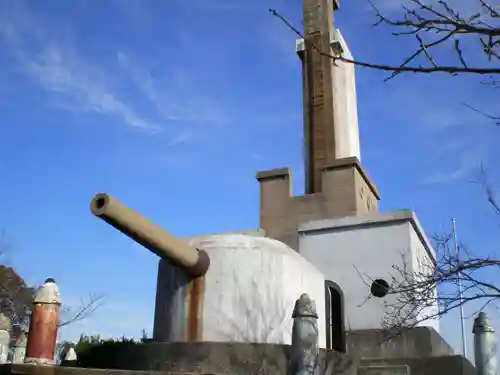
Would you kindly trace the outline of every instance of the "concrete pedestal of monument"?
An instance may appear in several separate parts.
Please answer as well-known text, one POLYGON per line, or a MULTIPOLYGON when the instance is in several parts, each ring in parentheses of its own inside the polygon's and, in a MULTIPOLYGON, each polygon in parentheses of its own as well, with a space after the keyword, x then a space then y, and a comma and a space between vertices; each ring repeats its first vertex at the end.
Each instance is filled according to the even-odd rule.
POLYGON ((379 329, 357 330, 347 332, 347 353, 357 364, 357 375, 440 375, 444 374, 463 375, 476 375, 476 371, 473 365, 464 357, 460 355, 456 355, 450 345, 431 327, 404 328, 388 340, 388 334, 394 333, 379 329))
MULTIPOLYGON (((414 272, 421 273, 430 272, 435 258, 435 253, 424 233, 415 214, 410 211, 397 211, 386 213, 379 213, 307 222, 299 226, 299 253, 325 275, 325 279, 335 282, 343 292, 345 312, 345 326, 348 330, 371 329, 383 329, 383 320, 391 311, 391 306, 397 306, 397 296, 389 294, 381 298, 369 298, 372 282, 384 280, 390 285, 392 277, 399 278, 400 274, 393 266, 403 270, 409 275, 414 272)), ((437 305, 419 312, 417 320, 437 311, 437 305)), ((437 320, 429 320, 416 325, 430 326, 439 332, 439 324, 437 320)))
MULTIPOLYGON (((0 375, 141 375, 145 374, 172 375, 218 374, 222 375, 243 374, 281 375, 289 374, 291 349, 289 345, 213 342, 183 343, 149 342, 141 344, 123 343, 117 347, 112 345, 100 347, 91 360, 93 364, 92 368, 85 368, 85 356, 79 357, 80 367, 16 365, 0 365, 0 375)), ((444 374, 463 375, 475 375, 475 370, 471 363, 461 356, 454 355, 449 347, 432 328, 421 327, 409 330, 389 341, 379 342, 385 335, 379 330, 352 332, 348 333, 348 354, 321 349, 320 353, 318 375, 440 375, 444 374)))
POLYGON ((270 238, 274 238, 285 243, 293 249, 298 250, 298 228, 303 223, 318 220, 368 214, 378 212, 379 192, 357 157, 350 157, 336 160, 323 168, 321 172, 322 182, 321 192, 299 196, 293 196, 292 191, 292 174, 290 168, 284 168, 259 172, 256 177, 260 185, 260 226, 270 238))
MULTIPOLYGON (((150 342, 139 344, 124 344, 98 348, 90 360, 92 364, 92 370, 86 367, 85 357, 78 357, 79 364, 82 368, 72 370, 78 371, 79 375, 92 374, 99 375, 100 370, 103 374, 110 375, 109 370, 124 370, 133 374, 139 375, 145 371, 168 374, 224 374, 231 375, 238 374, 287 375, 290 370, 291 346, 287 345, 219 342, 178 343, 156 342, 150 342)), ((320 349, 318 374, 345 375, 355 374, 356 364, 346 354, 320 349)), ((17 373, 26 375, 31 373, 22 371, 17 373)))

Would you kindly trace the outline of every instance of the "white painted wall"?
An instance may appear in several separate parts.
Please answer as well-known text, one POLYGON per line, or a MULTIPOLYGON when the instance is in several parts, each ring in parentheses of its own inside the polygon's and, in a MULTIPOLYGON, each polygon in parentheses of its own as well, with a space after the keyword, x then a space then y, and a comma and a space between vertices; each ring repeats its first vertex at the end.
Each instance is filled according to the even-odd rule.
MULTIPOLYGON (((211 265, 205 277, 205 293, 203 299, 202 341, 291 344, 292 324, 292 313, 295 302, 302 293, 307 293, 315 300, 319 317, 319 347, 326 347, 324 277, 319 271, 296 252, 281 242, 263 237, 232 234, 230 235, 214 235, 191 238, 190 244, 207 252, 211 260, 211 265)), ((176 288, 163 288, 163 292, 171 295, 162 295, 160 305, 164 311, 157 311, 155 319, 178 319, 177 326, 185 326, 186 298, 177 298, 188 293, 179 289, 187 289, 184 284, 176 288)), ((183 330, 168 329, 168 332, 161 332, 163 326, 155 321, 156 337, 176 341, 185 341, 183 330)), ((173 273, 164 264, 159 270, 159 280, 169 281, 173 273)))
MULTIPOLYGON (((361 160, 360 144, 358 122, 357 96, 356 89, 355 65, 338 61, 329 66, 332 72, 332 92, 333 98, 335 138, 334 140, 335 158, 338 159, 350 157, 356 157, 361 160)), ((353 56, 339 29, 336 28, 333 42, 339 42, 342 49, 342 56, 347 59, 354 60, 353 56)), ((303 38, 296 41, 296 52, 300 54, 305 51, 305 46, 303 38)), ((306 159, 308 154, 304 153, 306 159)))
MULTIPOLYGON (((427 256, 424 245, 418 237, 412 224, 412 220, 417 220, 411 212, 401 212, 311 222, 303 225, 299 229, 299 252, 323 273, 326 279, 334 281, 343 289, 345 300, 346 329, 373 329, 382 328, 382 323, 387 311, 384 305, 396 302, 395 296, 388 295, 384 298, 366 298, 370 293, 370 284, 373 279, 381 278, 391 283, 391 277, 398 277, 393 268, 395 264, 401 267, 407 266, 410 272, 417 266, 416 258, 427 256)), ((438 322, 425 322, 419 325, 430 326, 438 330, 438 322)))
MULTIPOLYGON (((433 261, 437 258, 434 249, 431 249, 432 255, 429 255, 417 233, 413 228, 410 228, 410 238, 413 250, 413 268, 416 274, 429 275, 433 269, 433 261)), ((419 315, 419 319, 422 320, 431 317, 436 317, 428 320, 426 325, 432 327, 439 332, 439 322, 438 315, 439 309, 437 303, 432 306, 429 306, 422 308, 419 315)), ((434 291, 437 297, 437 292, 435 289, 434 291)))
MULTIPOLYGON (((361 161, 358 121, 357 96, 356 91, 355 68, 353 64, 338 61, 332 65, 333 94, 334 102, 334 122, 336 138, 335 141, 335 148, 336 158, 356 157, 361 161)), ((335 38, 340 44, 343 50, 343 57, 353 60, 353 56, 339 29, 335 30, 335 38)))

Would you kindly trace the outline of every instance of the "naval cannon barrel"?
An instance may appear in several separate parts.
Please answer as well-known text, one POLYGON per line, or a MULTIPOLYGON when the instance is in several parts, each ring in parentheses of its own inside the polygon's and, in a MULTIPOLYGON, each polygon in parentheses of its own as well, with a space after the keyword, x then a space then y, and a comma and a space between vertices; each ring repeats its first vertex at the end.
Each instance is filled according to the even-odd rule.
POLYGON ((92 213, 149 250, 163 259, 167 260, 184 270, 188 274, 193 277, 198 277, 204 275, 208 269, 210 260, 206 252, 191 247, 187 242, 172 235, 160 227, 126 206, 115 198, 105 193, 100 193, 93 198, 90 205, 92 213))

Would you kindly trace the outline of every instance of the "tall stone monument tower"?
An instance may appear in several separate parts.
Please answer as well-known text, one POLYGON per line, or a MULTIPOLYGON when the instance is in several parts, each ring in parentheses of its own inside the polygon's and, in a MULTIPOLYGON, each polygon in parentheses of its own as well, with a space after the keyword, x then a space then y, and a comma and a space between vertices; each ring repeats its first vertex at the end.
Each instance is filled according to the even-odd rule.
MULTIPOLYGON (((360 162, 360 154, 354 65, 335 61, 329 56, 339 54, 352 60, 350 51, 339 30, 333 26, 333 13, 339 6, 338 0, 303 0, 304 20, 304 39, 297 41, 296 50, 303 67, 303 86, 305 161, 305 195, 293 196, 291 188, 291 170, 286 168, 260 172, 256 176, 260 184, 260 225, 257 230, 237 231, 247 235, 273 238, 286 244, 297 252, 296 259, 304 260, 324 277, 324 284, 319 292, 325 298, 316 300, 324 306, 324 318, 319 321, 326 329, 325 347, 345 351, 346 343, 345 330, 379 330, 385 326, 384 320, 391 308, 398 303, 398 297, 386 292, 393 277, 394 266, 421 274, 432 269, 435 254, 413 211, 378 212, 379 193, 360 162), (363 279, 358 275, 368 275, 369 281, 363 279), (374 298, 366 299, 371 293, 374 298)), ((282 280, 284 290, 290 291, 309 277, 299 275, 296 269, 285 267, 287 272, 292 272, 295 282, 284 281, 284 271, 276 271, 284 261, 279 254, 275 263, 248 263, 248 272, 253 274, 262 269, 277 279, 282 280)), ((435 314, 437 305, 417 307, 419 313, 407 323, 439 329, 439 321, 420 319, 435 314)), ((204 324, 217 330, 219 323, 215 320, 204 324)), ((166 306, 160 292, 157 306, 166 306)), ((170 277, 159 277, 170 288, 170 277)), ((203 240, 203 236, 197 236, 189 241, 203 240)), ((162 271, 161 262, 159 275, 168 273, 162 271)), ((415 308, 411 302, 409 308, 415 308)))
MULTIPOLYGON (((378 209, 379 193, 361 164, 354 65, 335 60, 331 57, 341 55, 348 59, 354 59, 340 31, 334 24, 334 13, 339 7, 339 0, 303 0, 304 26, 304 39, 297 41, 296 51, 302 63, 304 128, 305 196, 293 196, 291 189, 291 170, 286 168, 260 172, 256 176, 260 184, 260 227, 266 235, 285 243, 306 259, 325 275, 327 347, 341 349, 343 328, 346 324, 353 330, 380 329, 386 325, 391 309, 399 305, 398 297, 387 292, 390 283, 394 278, 394 266, 419 274, 430 272, 436 255, 415 214, 410 210, 380 213, 378 209), (368 275, 367 281, 358 275, 368 275)), ((426 318, 435 315, 438 307, 435 302, 424 309, 409 303, 408 308, 414 308, 420 312, 404 323, 427 326, 439 331, 439 321, 426 318)))
POLYGON ((300 223, 314 220, 358 215, 377 211, 379 196, 378 191, 361 164, 360 155, 354 65, 341 62, 334 62, 329 56, 340 53, 347 58, 353 58, 339 30, 334 28, 333 13, 339 6, 338 0, 303 0, 304 22, 304 39, 297 41, 297 53, 302 62, 303 72, 305 191, 305 196, 292 196, 291 185, 291 171, 287 168, 259 172, 257 176, 261 189, 260 226, 268 236, 279 240, 298 250, 297 230, 300 223))

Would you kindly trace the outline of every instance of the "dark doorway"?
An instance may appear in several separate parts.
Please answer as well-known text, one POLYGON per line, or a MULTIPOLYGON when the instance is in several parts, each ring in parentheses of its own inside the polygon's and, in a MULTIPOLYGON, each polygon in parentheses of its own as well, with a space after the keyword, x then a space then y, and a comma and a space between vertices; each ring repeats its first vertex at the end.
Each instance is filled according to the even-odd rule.
POLYGON ((329 280, 325 281, 326 312, 326 327, 327 335, 326 339, 327 343, 327 348, 346 353, 346 339, 344 323, 344 297, 341 288, 335 283, 329 280))

